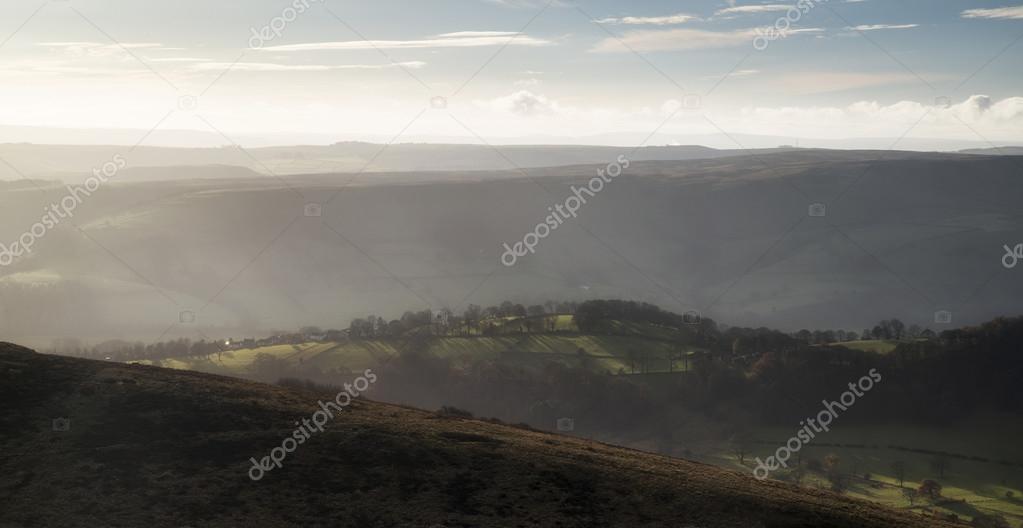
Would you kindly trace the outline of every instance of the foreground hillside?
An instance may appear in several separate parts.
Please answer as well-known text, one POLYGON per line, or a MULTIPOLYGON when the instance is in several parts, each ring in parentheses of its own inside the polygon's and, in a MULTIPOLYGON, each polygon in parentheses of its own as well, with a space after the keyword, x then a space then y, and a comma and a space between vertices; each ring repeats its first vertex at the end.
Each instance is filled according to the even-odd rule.
POLYGON ((775 482, 759 483, 748 476, 705 465, 486 422, 461 419, 359 399, 258 482, 249 479, 250 457, 260 458, 294 431, 296 420, 310 417, 331 394, 306 393, 193 372, 40 355, 14 345, 0 344, 0 500, 0 526, 261 526, 568 526, 815 527, 933 527, 943 523, 818 491, 803 490, 775 482), (69 430, 54 430, 53 418, 70 418, 69 430))

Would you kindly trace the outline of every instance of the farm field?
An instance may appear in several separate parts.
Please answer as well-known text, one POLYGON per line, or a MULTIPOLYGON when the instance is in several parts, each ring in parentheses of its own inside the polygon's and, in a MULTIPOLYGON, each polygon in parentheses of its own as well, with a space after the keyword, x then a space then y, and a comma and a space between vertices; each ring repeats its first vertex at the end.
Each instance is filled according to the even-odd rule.
POLYGON ((851 349, 882 354, 886 354, 895 349, 899 342, 895 340, 857 340, 838 343, 838 345, 851 349))
MULTIPOLYGON (((951 429, 893 425, 881 426, 855 426, 836 428, 803 447, 800 453, 804 465, 818 463, 829 455, 838 456, 840 473, 848 476, 847 496, 878 502, 894 508, 916 511, 938 511, 969 519, 978 513, 1003 515, 1013 527, 1023 526, 1023 461, 1018 441, 1023 435, 1023 424, 997 415, 974 419, 951 429), (917 489, 924 479, 934 479, 942 485, 941 500, 934 502, 917 497, 911 504, 904 494, 904 489, 917 489), (934 465, 936 454, 909 451, 904 448, 969 456, 981 455, 992 463, 946 455, 944 477, 934 465), (905 465, 903 488, 894 474, 893 464, 898 461, 905 465), (1008 461, 1017 465, 1002 464, 998 461, 1008 461)), ((792 435, 796 429, 767 428, 754 431, 756 440, 744 466, 738 463, 732 452, 717 452, 706 458, 708 462, 745 471, 752 471, 754 457, 767 458, 792 435)), ((830 490, 831 484, 821 471, 807 471, 801 485, 830 490)), ((791 480, 790 473, 782 470, 772 476, 791 480)))
MULTIPOLYGON (((561 332, 546 334, 504 334, 493 336, 433 336, 426 341, 426 350, 435 356, 466 364, 480 360, 500 360, 528 366, 540 366, 551 361, 570 366, 579 366, 582 360, 579 351, 584 349, 590 369, 614 374, 653 373, 686 370, 687 363, 678 358, 669 366, 668 356, 679 351, 678 345, 660 338, 641 335, 637 324, 629 330, 632 335, 590 335, 575 333, 569 317, 559 317, 558 328, 561 332)), ((322 372, 355 371, 371 367, 399 354, 401 343, 395 339, 366 339, 347 342, 312 342, 290 345, 279 345, 227 351, 207 358, 169 359, 157 361, 143 360, 136 363, 157 365, 172 368, 245 376, 258 357, 265 354, 298 367, 316 368, 322 372)))

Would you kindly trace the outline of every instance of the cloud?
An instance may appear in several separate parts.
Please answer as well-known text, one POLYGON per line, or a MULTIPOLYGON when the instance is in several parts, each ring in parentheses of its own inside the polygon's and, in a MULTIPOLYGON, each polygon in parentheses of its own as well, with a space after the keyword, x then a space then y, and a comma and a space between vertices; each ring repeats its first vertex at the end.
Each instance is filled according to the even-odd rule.
MULTIPOLYGON (((729 31, 716 31, 678 28, 667 30, 653 29, 628 32, 619 38, 607 38, 597 43, 590 51, 605 53, 635 51, 674 51, 704 49, 751 45, 756 34, 757 29, 741 29, 729 31)), ((823 28, 801 28, 788 30, 787 35, 824 33, 823 28)))
POLYGON ((800 28, 796 29, 791 29, 786 32, 789 34, 804 34, 802 33, 811 34, 825 33, 825 28, 800 28))
POLYGON ((679 50, 686 50, 730 47, 750 44, 755 35, 754 30, 748 29, 729 31, 715 31, 691 29, 672 29, 670 30, 642 30, 625 33, 621 38, 607 38, 597 43, 590 51, 597 52, 656 51, 679 50))
POLYGON ((189 57, 171 57, 155 58, 147 57, 146 61, 155 62, 211 62, 210 59, 203 58, 189 57))
POLYGON ((733 6, 719 10, 714 14, 717 16, 722 16, 754 13, 775 12, 784 12, 796 7, 794 5, 772 4, 766 4, 762 5, 733 6))
MULTIPOLYGON (((874 101, 859 101, 844 107, 814 107, 746 108, 741 112, 746 122, 786 124, 786 125, 844 129, 850 138, 859 132, 870 134, 871 127, 886 127, 886 133, 896 132, 900 126, 904 127, 919 121, 918 129, 936 131, 943 127, 947 130, 961 131, 964 123, 978 129, 993 127, 1019 126, 1023 120, 1023 97, 1011 97, 995 102, 987 95, 974 95, 961 102, 947 107, 935 104, 924 104, 914 101, 901 101, 887 106, 874 101)), ((972 133, 961 134, 965 137, 975 137, 972 133)))
POLYGON ((877 30, 900 29, 906 29, 919 27, 919 24, 904 24, 900 25, 878 24, 873 25, 860 25, 853 27, 848 27, 845 29, 856 31, 873 31, 877 30))
POLYGON ((1007 6, 1009 7, 991 8, 987 9, 983 8, 965 10, 960 14, 964 18, 1002 19, 1023 19, 1023 6, 1007 6))
POLYGON ((499 97, 483 105, 499 111, 508 112, 525 117, 529 117, 543 115, 550 115, 558 112, 558 105, 544 96, 536 94, 528 90, 523 90, 503 97, 499 97))
POLYGON ((561 0, 483 0, 487 3, 494 4, 506 7, 538 9, 549 5, 551 7, 568 7, 571 5, 561 0))
POLYGON ((665 124, 665 117, 684 106, 678 99, 635 107, 620 106, 566 105, 557 99, 533 90, 524 90, 496 98, 472 101, 476 112, 474 129, 486 137, 537 137, 541 129, 545 135, 580 138, 605 133, 634 132, 641 136, 663 125, 658 136, 663 139, 695 136, 703 139, 683 140, 735 149, 734 144, 700 116, 705 115, 728 133, 825 139, 899 137, 916 124, 908 138, 945 138, 975 141, 979 139, 974 131, 993 140, 1018 137, 1019 126, 1023 126, 1023 96, 996 101, 984 95, 974 95, 947 108, 933 101, 901 101, 888 104, 872 100, 849 99, 850 104, 818 106, 800 101, 791 106, 717 104, 706 99, 698 112, 681 112, 665 124))
POLYGON ((604 24, 644 25, 670 25, 681 24, 698 18, 687 14, 676 14, 674 15, 647 17, 640 17, 630 16, 618 18, 607 18, 596 20, 596 22, 604 24))
POLYGON ((110 48, 114 49, 129 48, 158 48, 163 46, 159 43, 132 43, 108 44, 86 41, 77 41, 73 42, 45 42, 37 43, 38 46, 68 48, 68 47, 85 48, 110 48))
POLYGON ((517 35, 517 32, 487 31, 463 31, 459 32, 453 32, 437 35, 438 38, 461 38, 484 37, 511 37, 517 35))
MULTIPOLYGON (((0 62, 0 72, 21 76, 36 75, 66 75, 78 77, 104 77, 108 78, 140 75, 151 75, 151 71, 141 68, 109 67, 98 67, 94 65, 82 65, 80 61, 50 60, 16 60, 0 62)), ((135 64, 133 61, 127 64, 135 64)))
POLYGON ((159 43, 133 43, 129 42, 118 44, 106 44, 97 42, 81 41, 76 42, 46 42, 38 43, 35 45, 51 48, 60 49, 63 53, 77 57, 82 57, 86 56, 95 57, 107 57, 125 53, 125 50, 138 49, 170 49, 164 47, 159 43))
MULTIPOLYGON (((761 73, 761 70, 755 69, 741 69, 729 73, 728 78, 742 77, 754 75, 761 73)), ((723 75, 712 75, 708 76, 700 77, 699 80, 704 80, 717 81, 721 79, 723 75)))
POLYGON ((364 40, 325 42, 272 46, 260 48, 265 51, 355 50, 382 49, 454 48, 467 47, 502 46, 506 45, 519 46, 542 46, 552 44, 549 40, 535 38, 521 33, 511 32, 479 31, 465 31, 438 35, 432 38, 416 40, 364 40))
POLYGON ((243 62, 236 63, 206 62, 195 65, 196 70, 209 70, 224 71, 229 69, 233 71, 276 72, 289 72, 302 71, 306 72, 340 70, 356 69, 373 70, 397 67, 403 67, 416 69, 424 67, 427 63, 419 61, 412 61, 390 64, 368 65, 362 64, 340 65, 321 65, 317 64, 299 65, 290 65, 271 63, 243 62))

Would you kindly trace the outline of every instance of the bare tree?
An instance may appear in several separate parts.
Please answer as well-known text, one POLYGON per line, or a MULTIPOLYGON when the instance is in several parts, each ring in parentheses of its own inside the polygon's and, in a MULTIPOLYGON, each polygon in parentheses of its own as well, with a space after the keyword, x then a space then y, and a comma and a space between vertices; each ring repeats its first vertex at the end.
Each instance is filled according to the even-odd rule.
POLYGON ((899 481, 899 486, 903 488, 904 483, 906 467, 903 461, 899 460, 892 463, 891 468, 893 472, 893 476, 899 481))
POLYGON ((741 431, 731 436, 729 444, 732 452, 741 465, 745 463, 745 457, 749 454, 752 444, 752 437, 750 433, 746 431, 741 431))
POLYGON ((949 463, 948 458, 942 454, 938 454, 930 460, 931 468, 939 473, 939 478, 944 478, 946 469, 948 469, 949 463))

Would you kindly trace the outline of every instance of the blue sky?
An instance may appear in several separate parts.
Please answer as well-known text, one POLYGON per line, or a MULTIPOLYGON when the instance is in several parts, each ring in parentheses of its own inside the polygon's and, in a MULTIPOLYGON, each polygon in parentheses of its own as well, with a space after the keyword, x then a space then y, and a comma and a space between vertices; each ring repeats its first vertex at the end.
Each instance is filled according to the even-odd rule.
POLYGON ((0 15, 0 125, 217 130, 227 135, 275 134, 287 138, 402 138, 504 142, 552 142, 600 136, 636 143, 655 129, 661 138, 735 134, 832 138, 913 136, 1023 144, 1023 5, 993 1, 852 0, 744 2, 706 1, 458 0, 419 2, 284 1, 264 0, 221 2, 182 0, 176 2, 71 0, 45 3, 4 3, 0 15), (253 35, 276 22, 279 32, 253 46, 253 35), (785 34, 764 32, 787 15, 792 20, 785 34), (429 106, 444 96, 444 109, 429 106))

